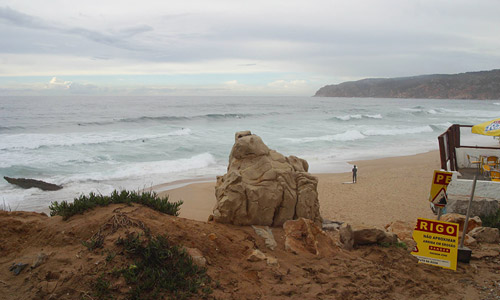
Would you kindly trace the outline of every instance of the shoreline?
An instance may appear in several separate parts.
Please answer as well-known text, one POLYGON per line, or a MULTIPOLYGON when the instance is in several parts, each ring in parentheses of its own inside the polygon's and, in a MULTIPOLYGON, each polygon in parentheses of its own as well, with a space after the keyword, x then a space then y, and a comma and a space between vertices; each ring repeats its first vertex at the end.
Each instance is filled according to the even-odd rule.
MULTIPOLYGON (((318 177, 318 194, 321 215, 325 219, 372 226, 382 226, 397 220, 408 222, 414 222, 418 217, 429 218, 434 218, 428 203, 428 197, 434 169, 440 169, 439 152, 435 150, 429 152, 406 156, 402 156, 347 162, 352 165, 356 164, 358 168, 358 182, 354 184, 347 184, 352 182, 351 172, 337 173, 319 173, 311 174, 318 177)), ((180 217, 201 221, 207 221, 216 203, 215 194, 215 179, 202 182, 192 182, 184 180, 171 184, 167 183, 162 185, 152 186, 153 190, 159 186, 167 189, 158 192, 160 196, 168 195, 171 201, 184 200, 180 212, 180 217), (176 184, 182 186, 168 189, 176 184)))

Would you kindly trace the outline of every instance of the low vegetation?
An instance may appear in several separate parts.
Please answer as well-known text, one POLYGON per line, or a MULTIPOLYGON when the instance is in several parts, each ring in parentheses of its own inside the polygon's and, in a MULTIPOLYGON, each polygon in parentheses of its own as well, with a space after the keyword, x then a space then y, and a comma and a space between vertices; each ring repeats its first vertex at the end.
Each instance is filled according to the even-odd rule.
POLYGON ((118 238, 114 245, 116 252, 103 251, 102 254, 107 253, 106 260, 107 270, 103 271, 92 283, 92 295, 98 299, 123 299, 123 292, 114 288, 112 282, 120 282, 120 278, 125 281, 128 291, 125 299, 184 299, 195 296, 197 299, 206 298, 212 293, 211 284, 211 279, 206 273, 206 268, 200 267, 193 263, 192 259, 181 247, 171 244, 167 237, 160 235, 153 237, 148 234, 134 233, 128 232, 125 237, 118 238))
POLYGON ((387 248, 391 247, 400 248, 407 250, 408 247, 406 243, 402 242, 390 243, 384 242, 379 243, 380 246, 387 248))
POLYGON ((111 204, 119 204, 121 203, 130 205, 133 203, 141 204, 163 213, 175 216, 179 214, 180 207, 183 203, 182 201, 174 202, 169 202, 168 197, 161 198, 154 192, 140 192, 122 190, 121 192, 114 190, 109 197, 91 192, 89 195, 82 195, 71 203, 64 201, 61 202, 53 201, 49 207, 51 216, 60 215, 65 220, 74 215, 83 213, 88 210, 92 209, 99 206, 107 206, 111 204))

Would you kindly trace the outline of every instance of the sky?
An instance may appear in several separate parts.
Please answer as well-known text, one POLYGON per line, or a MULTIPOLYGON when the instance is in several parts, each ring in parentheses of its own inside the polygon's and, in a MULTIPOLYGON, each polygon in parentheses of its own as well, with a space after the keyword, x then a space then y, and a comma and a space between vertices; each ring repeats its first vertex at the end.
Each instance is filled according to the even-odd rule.
POLYGON ((241 95, 312 96, 321 86, 366 78, 411 76, 426 74, 449 74, 500 68, 500 0, 315 0, 303 1, 251 0, 184 0, 180 1, 94 0, 79 1, 67 0, 0 0, 0 95, 241 95))

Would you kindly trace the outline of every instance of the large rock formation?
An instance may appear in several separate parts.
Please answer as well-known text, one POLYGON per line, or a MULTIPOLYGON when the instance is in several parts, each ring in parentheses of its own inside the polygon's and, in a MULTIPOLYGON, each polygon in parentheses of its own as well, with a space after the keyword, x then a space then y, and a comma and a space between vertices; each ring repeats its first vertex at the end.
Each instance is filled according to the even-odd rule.
POLYGON ((286 157, 279 153, 268 148, 258 136, 254 135, 249 131, 236 132, 235 141, 229 159, 228 172, 223 176, 218 176, 215 190, 217 202, 213 214, 214 220, 221 223, 229 223, 237 225, 251 225, 282 226, 285 221, 302 217, 321 224, 321 220, 317 190, 317 178, 308 173, 308 165, 306 161, 294 156, 286 157))

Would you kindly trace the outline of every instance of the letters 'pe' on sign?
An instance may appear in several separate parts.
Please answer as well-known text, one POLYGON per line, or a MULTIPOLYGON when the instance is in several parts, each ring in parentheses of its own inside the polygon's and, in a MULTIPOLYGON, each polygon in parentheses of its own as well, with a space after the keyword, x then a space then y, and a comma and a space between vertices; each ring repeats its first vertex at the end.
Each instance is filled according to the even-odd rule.
POLYGON ((435 170, 434 173, 431 189, 429 200, 431 202, 438 206, 440 206, 439 200, 440 201, 442 197, 445 197, 445 195, 447 187, 451 181, 452 177, 452 173, 451 172, 439 171, 435 170))

